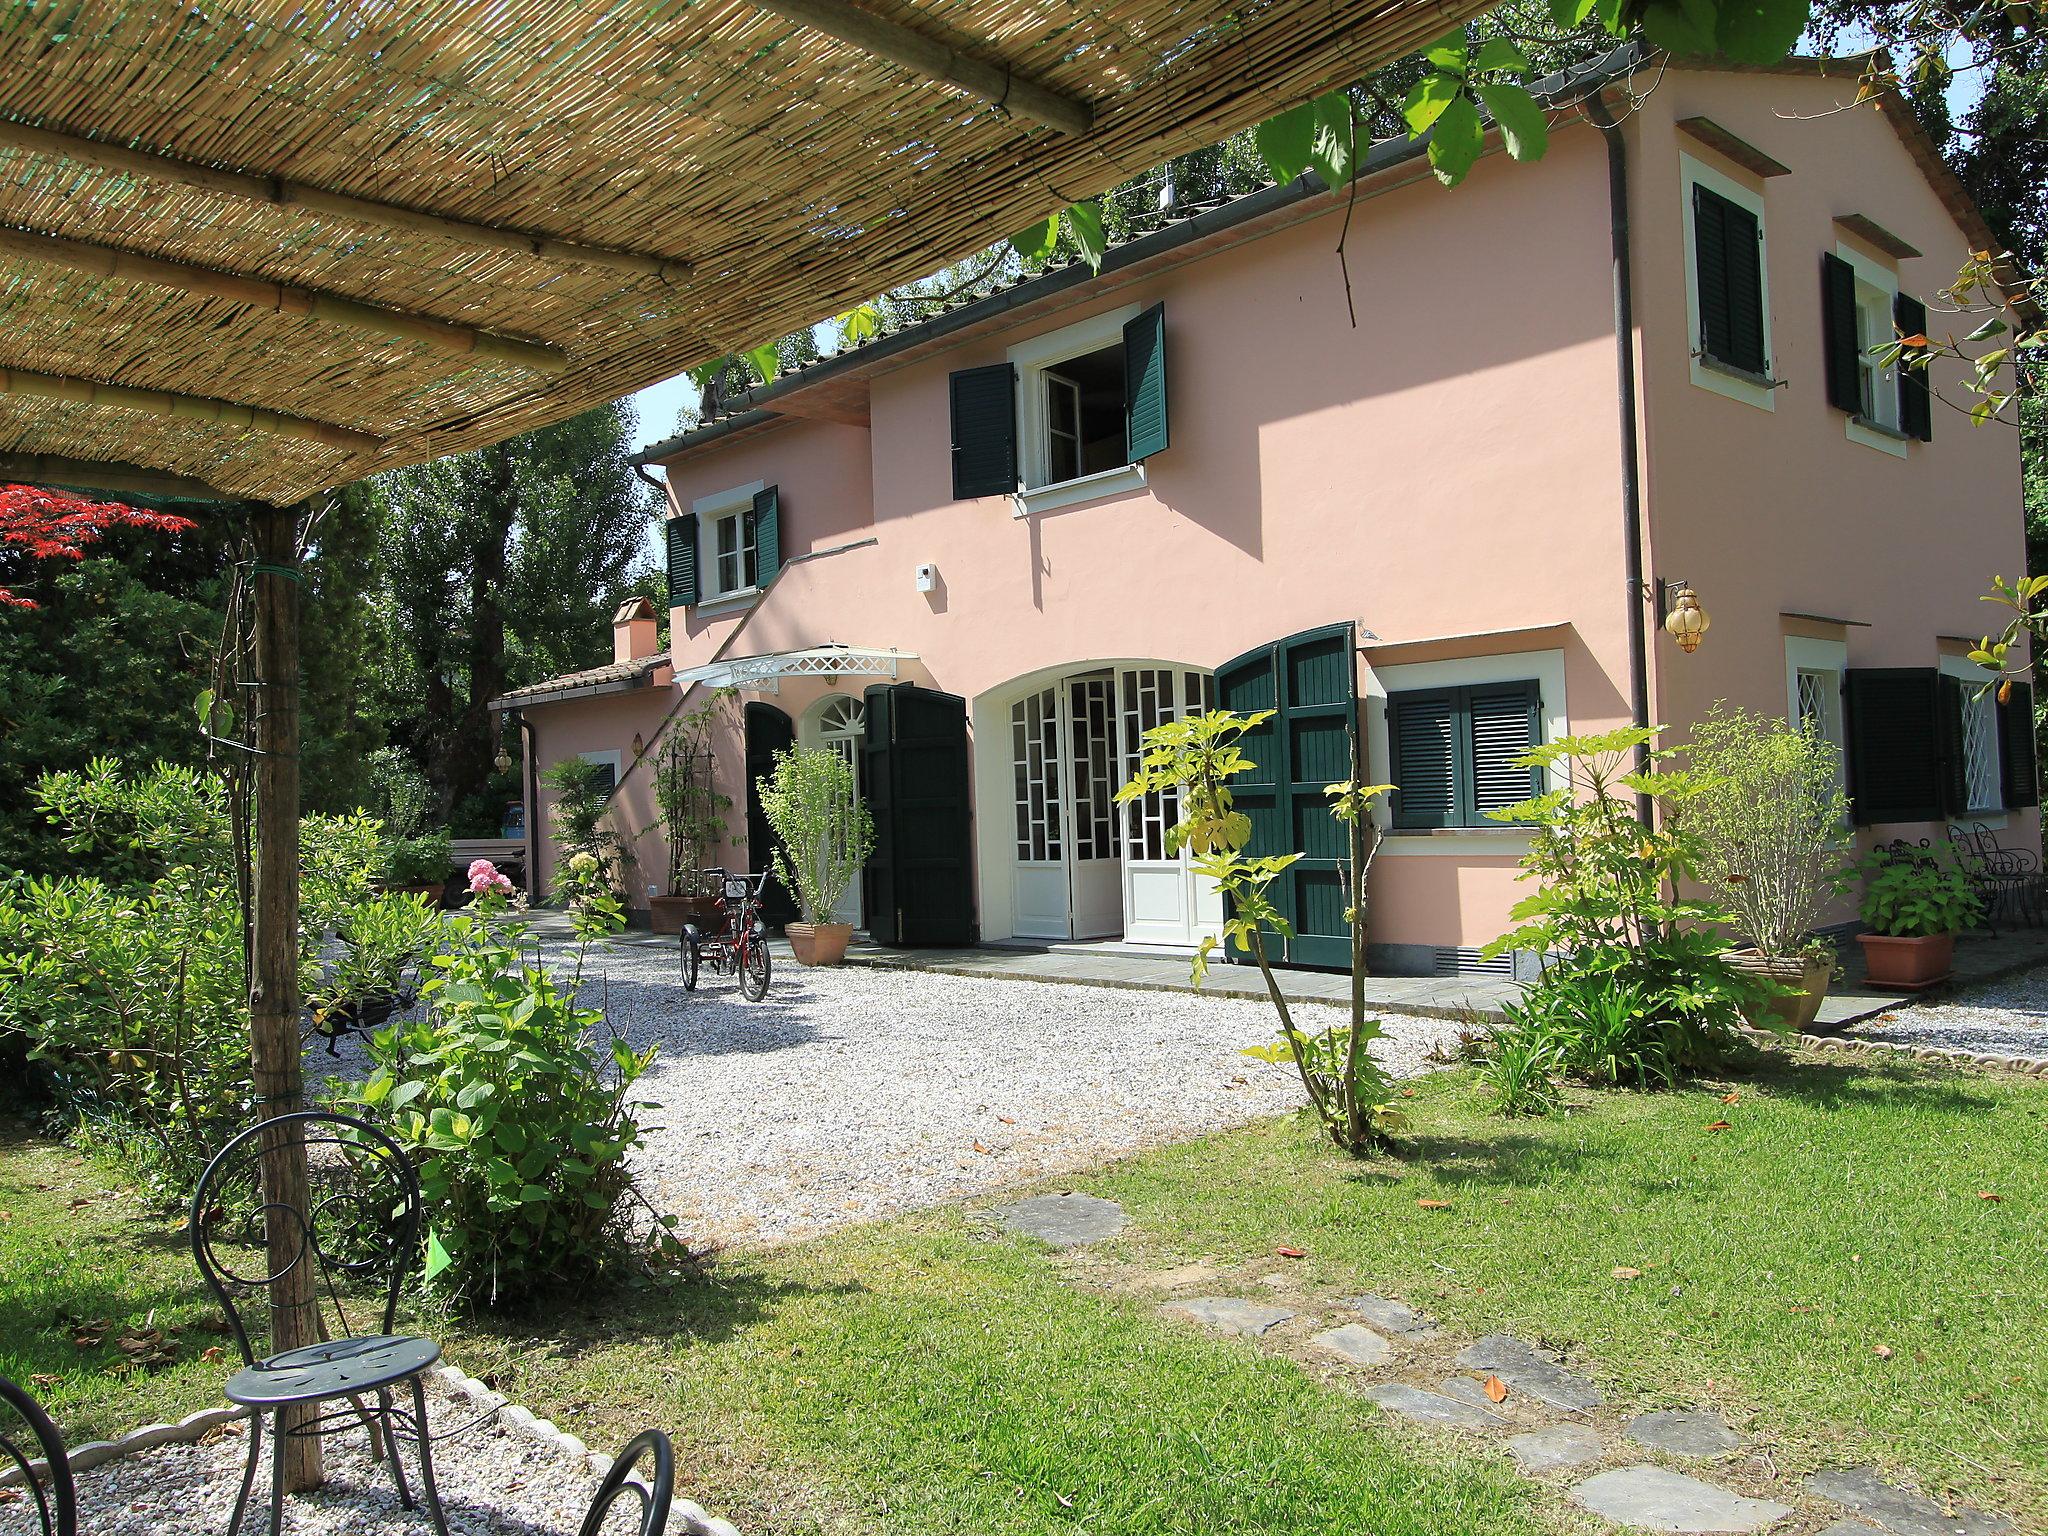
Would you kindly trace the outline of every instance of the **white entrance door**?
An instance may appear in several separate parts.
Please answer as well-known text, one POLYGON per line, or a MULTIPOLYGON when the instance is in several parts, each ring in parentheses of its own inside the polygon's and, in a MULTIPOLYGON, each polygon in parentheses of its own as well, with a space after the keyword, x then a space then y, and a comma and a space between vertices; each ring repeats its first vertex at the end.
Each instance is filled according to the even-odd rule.
POLYGON ((1078 939, 1113 937, 1123 932, 1124 905, 1120 883, 1121 855, 1117 808, 1113 797, 1120 784, 1115 678, 1109 671, 1066 680, 1064 738, 1071 748, 1067 761, 1073 834, 1069 867, 1071 898, 1071 936, 1078 939))
POLYGON ((1054 685, 1028 695, 1012 704, 1010 721, 1014 792, 1015 856, 1013 879, 1013 929, 1018 938, 1063 939, 1071 936, 1069 897, 1061 808, 1063 780, 1060 747, 1061 687, 1054 685))
MULTIPOLYGON (((1129 942, 1193 947, 1206 935, 1219 932, 1223 919, 1223 899, 1212 883, 1195 874, 1189 852, 1168 853, 1166 832, 1180 818, 1178 795, 1166 790, 1122 805, 1122 889, 1124 936, 1129 942)), ((1211 681, 1204 673, 1174 668, 1124 668, 1119 675, 1120 737, 1125 778, 1137 770, 1145 730, 1208 708, 1211 681)))
MULTIPOLYGON (((814 746, 837 753, 847 765, 857 787, 861 788, 862 745, 865 734, 865 711, 863 701, 856 697, 839 697, 827 702, 812 719, 814 746)), ((857 872, 833 910, 833 920, 859 927, 863 922, 861 878, 857 872)))

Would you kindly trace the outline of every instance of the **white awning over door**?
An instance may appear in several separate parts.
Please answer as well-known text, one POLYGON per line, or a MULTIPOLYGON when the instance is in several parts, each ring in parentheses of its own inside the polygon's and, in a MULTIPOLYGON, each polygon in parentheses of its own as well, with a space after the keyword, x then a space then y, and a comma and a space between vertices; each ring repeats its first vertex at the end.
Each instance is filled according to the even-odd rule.
POLYGON ((897 678, 899 662, 917 660, 916 654, 896 650, 827 645, 803 650, 726 659, 675 672, 675 682, 686 687, 696 683, 715 688, 732 688, 777 694, 782 678, 858 676, 897 678))

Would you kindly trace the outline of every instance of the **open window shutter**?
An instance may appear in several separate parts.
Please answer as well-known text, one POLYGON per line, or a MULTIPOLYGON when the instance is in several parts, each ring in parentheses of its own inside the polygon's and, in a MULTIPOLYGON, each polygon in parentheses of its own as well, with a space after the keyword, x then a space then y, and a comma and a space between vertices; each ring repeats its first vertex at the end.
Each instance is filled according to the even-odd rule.
POLYGON ((1123 329, 1127 425, 1127 450, 1130 463, 1139 463, 1166 449, 1170 444, 1163 304, 1157 304, 1126 323, 1123 329))
POLYGON ((1998 707, 1998 714, 2003 804, 2009 808, 2030 807, 2040 804, 2037 771, 2037 742, 2032 689, 2028 683, 2010 680, 2008 697, 1998 707))
POLYGON ((1854 270, 1849 263, 1832 253, 1823 252, 1822 265, 1825 381, 1828 402, 1832 407, 1856 416, 1862 413, 1860 355, 1854 270))
POLYGON ((1542 790, 1541 771, 1514 762, 1541 741, 1540 695, 1534 681, 1519 681, 1500 685, 1473 686, 1467 690, 1472 759, 1471 778, 1473 820, 1484 820, 1486 813, 1519 804, 1542 790))
POLYGON ((1447 827, 1458 823, 1458 690, 1407 691, 1390 698, 1388 719, 1392 777, 1396 787, 1393 799, 1393 824, 1405 828, 1447 827))
POLYGON ((1843 674, 1849 733, 1848 769, 1854 821, 1859 825, 1938 820, 1943 816, 1944 792, 1943 728, 1940 722, 1940 678, 1934 668, 1850 670, 1843 674))
POLYGON ((1702 347, 1709 356, 1732 367, 1762 375, 1769 369, 1764 349, 1760 226, 1755 213, 1696 183, 1694 190, 1695 275, 1698 293, 1702 347))
POLYGON ((955 372, 950 375, 951 443, 954 500, 1013 493, 1017 486, 1015 373, 1011 363, 1005 363, 955 372))
POLYGON ((1944 674, 1939 677, 1938 720, 1939 764, 1942 814, 1953 817, 1966 813, 1970 808, 1964 718, 1966 686, 1962 679, 1944 674))
MULTIPOLYGON (((1906 368, 1902 363, 1898 375, 1901 430, 1920 441, 1931 441, 1932 429, 1931 391, 1929 376, 1925 368, 1906 368)), ((1925 335, 1928 315, 1922 302, 1903 293, 1896 296, 1894 307, 1895 323, 1902 336, 1925 335)))
POLYGON ((695 605, 699 600, 697 560, 699 518, 694 514, 684 514, 670 519, 667 524, 667 553, 669 600, 671 607, 695 605))
POLYGON ((753 496, 753 506, 757 559, 757 586, 765 588, 775 579, 781 564, 779 517, 779 486, 770 486, 753 496))

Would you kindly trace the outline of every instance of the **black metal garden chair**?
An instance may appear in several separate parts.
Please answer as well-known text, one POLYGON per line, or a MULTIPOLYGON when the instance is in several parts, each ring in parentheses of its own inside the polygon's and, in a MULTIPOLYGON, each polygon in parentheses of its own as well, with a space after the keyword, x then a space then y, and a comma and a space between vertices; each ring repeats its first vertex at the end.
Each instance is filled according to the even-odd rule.
POLYGON ((244 1363, 226 1382, 225 1396, 248 1410, 249 1455, 227 1535, 238 1533, 253 1488, 266 1413, 272 1420, 271 1536, 282 1531, 287 1436, 334 1434, 358 1423, 369 1431, 373 1457, 387 1454, 402 1506, 416 1507, 397 1449, 397 1429, 415 1442, 427 1509, 440 1536, 448 1536, 435 1482, 423 1376, 441 1354, 432 1339, 394 1333, 400 1289, 420 1249, 421 1200, 416 1176, 404 1151, 384 1133, 358 1119, 305 1110, 274 1118, 237 1135, 210 1162, 195 1193, 189 1228, 196 1263, 221 1302, 244 1363), (259 1358, 241 1308, 260 1304, 268 1315, 272 1282, 303 1265, 313 1266, 314 1332, 323 1342, 259 1358), (270 1199, 261 1188, 260 1163, 264 1147, 277 1135, 301 1135, 307 1148, 308 1190, 303 1208, 270 1199), (379 1332, 357 1332, 348 1310, 381 1304, 379 1332), (410 1388, 410 1411, 393 1402, 398 1388, 410 1388), (286 1423, 288 1410, 313 1410, 302 1422, 286 1423))
POLYGON ((613 1506, 629 1492, 639 1499, 641 1514, 636 1536, 663 1536, 673 1498, 674 1480, 673 1448, 669 1439, 662 1431, 651 1429, 638 1434, 619 1454, 604 1478, 581 1527, 579 1536, 601 1536, 613 1506), (652 1458, 651 1475, 639 1481, 632 1478, 641 1459, 652 1458))
POLYGON ((32 1504, 44 1536, 77 1536, 76 1496, 67 1451, 55 1426, 33 1397, 16 1383, 0 1375, 0 1496, 6 1496, 9 1490, 19 1490, 19 1497, 32 1504))

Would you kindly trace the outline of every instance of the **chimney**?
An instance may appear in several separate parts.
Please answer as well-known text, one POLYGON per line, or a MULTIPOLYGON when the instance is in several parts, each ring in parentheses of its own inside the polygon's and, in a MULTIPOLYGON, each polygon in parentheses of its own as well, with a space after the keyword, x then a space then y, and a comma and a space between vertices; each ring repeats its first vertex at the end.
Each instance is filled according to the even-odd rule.
POLYGON ((615 664, 637 660, 655 653, 658 647, 656 613, 651 601, 645 597, 637 597, 627 601, 618 608, 612 620, 615 664))

